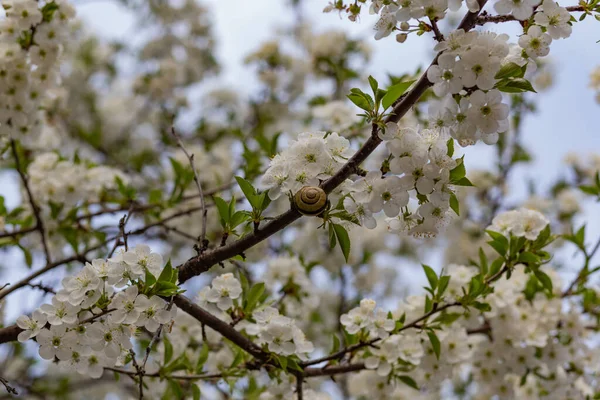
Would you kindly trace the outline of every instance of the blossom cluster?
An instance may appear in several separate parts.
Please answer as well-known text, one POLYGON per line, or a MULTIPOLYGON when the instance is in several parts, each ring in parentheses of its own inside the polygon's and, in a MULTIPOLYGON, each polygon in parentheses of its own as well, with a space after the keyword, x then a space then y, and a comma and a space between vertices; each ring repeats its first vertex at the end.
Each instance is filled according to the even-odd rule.
POLYGON ((42 114, 40 108, 50 88, 56 85, 59 72, 59 61, 68 31, 68 23, 75 15, 75 9, 66 1, 58 0, 43 3, 32 0, 2 0, 2 6, 6 11, 6 18, 0 21, 0 60, 1 80, 3 89, 0 95, 0 125, 3 133, 15 138, 26 138, 38 135, 42 126, 42 114))
POLYGON ((419 131, 412 128, 399 128, 397 124, 391 123, 386 126, 385 132, 380 134, 393 158, 389 162, 389 171, 395 175, 383 176, 381 171, 369 171, 365 176, 358 179, 348 186, 350 194, 344 201, 344 206, 347 211, 356 216, 361 223, 368 228, 373 228, 377 225, 373 214, 383 210, 388 219, 388 225, 392 230, 411 234, 417 236, 435 236, 441 227, 449 222, 451 213, 449 201, 453 191, 450 182, 450 170, 456 167, 460 161, 455 160, 449 155, 447 146, 448 138, 443 132, 437 129, 424 129, 419 131), (414 198, 419 198, 419 208, 412 214, 408 207, 411 196, 409 193, 414 193, 414 198))
MULTIPOLYGON (((302 358, 313 351, 313 344, 307 340, 305 335, 300 328, 296 326, 296 321, 292 318, 280 314, 277 308, 267 306, 252 313, 253 322, 244 320, 237 324, 238 329, 246 331, 249 335, 257 336, 257 343, 266 346, 270 352, 286 356, 295 354, 302 358)), ((205 287, 198 293, 198 304, 222 319, 231 321, 231 316, 235 310, 241 306, 242 287, 240 281, 231 273, 225 273, 214 278, 210 286, 205 287)), ((290 259, 288 265, 294 263, 294 259, 290 259)), ((286 261, 276 261, 280 264, 286 261)))
MULTIPOLYGON (((552 0, 528 0, 524 1, 498 0, 494 5, 495 10, 501 15, 512 15, 515 19, 523 21, 533 17, 534 24, 526 29, 534 29, 529 36, 525 34, 520 43, 526 50, 530 57, 541 56, 552 39, 566 38, 570 36, 572 29, 570 22, 571 17, 566 8, 560 6, 552 0), (533 37, 537 40, 530 41, 533 37), (529 46, 524 45, 527 41, 529 46), (543 32, 540 28, 544 28, 543 32)), ((395 31, 399 31, 397 38, 400 42, 405 41, 407 34, 416 31, 409 23, 424 17, 434 20, 443 19, 448 11, 458 11, 464 2, 460 0, 427 0, 393 1, 371 0, 370 13, 379 15, 379 19, 375 25, 375 39, 378 40, 388 36, 395 31)), ((481 9, 477 0, 465 0, 466 5, 470 12, 477 12, 481 9)), ((332 11, 337 7, 329 6, 324 11, 332 11)))
POLYGON ((199 304, 205 307, 208 305, 216 306, 219 310, 224 311, 230 310, 234 305, 234 300, 238 299, 242 292, 242 288, 240 282, 236 279, 232 273, 226 273, 214 278, 210 287, 208 286, 204 287, 199 293, 199 304))
POLYGON ((29 176, 32 193, 37 200, 44 204, 51 202, 71 207, 86 202, 97 202, 104 191, 117 188, 116 177, 125 183, 129 180, 125 174, 118 170, 104 165, 94 166, 89 166, 82 162, 77 163, 63 159, 55 152, 37 154, 27 170, 29 176))
MULTIPOLYGON (((483 398, 498 396, 508 399, 546 398, 551 399, 584 398, 593 394, 593 377, 597 370, 597 353, 590 352, 589 331, 586 327, 587 318, 573 301, 565 310, 561 299, 538 292, 531 299, 527 293, 530 279, 523 264, 517 264, 510 280, 501 280, 495 286, 495 291, 486 298, 492 310, 476 315, 465 314, 453 323, 435 331, 439 346, 436 351, 425 331, 409 329, 383 336, 376 346, 362 351, 361 356, 366 368, 374 371, 358 374, 357 379, 377 379, 374 374, 384 379, 383 387, 387 392, 406 391, 390 383, 390 377, 410 373, 421 389, 420 395, 416 391, 411 398, 426 399, 437 397, 445 381, 449 380, 459 387, 465 384, 463 371, 469 370, 475 383, 474 392, 483 398)), ((358 334, 357 324, 363 324, 366 333, 370 325, 356 315, 370 316, 376 303, 363 300, 364 304, 342 316, 341 321, 349 334, 358 334), (353 322, 348 319, 350 314, 355 315, 353 322)), ((410 296, 393 314, 396 319, 403 314, 407 322, 415 320, 422 315, 425 296, 410 296)), ((476 276, 477 268, 466 266, 453 266, 448 270, 454 280, 454 270, 465 270, 467 276, 476 276)), ((552 270, 546 269, 556 287, 560 287, 560 280, 552 270)), ((357 384, 352 390, 353 394, 360 395, 361 387, 357 384)), ((368 339, 377 339, 378 335, 369 334, 368 339)), ((467 279, 462 281, 463 288, 469 283, 467 279)), ((382 394, 380 398, 392 398, 382 394)))
POLYGON ((285 309, 285 315, 292 317, 306 317, 307 311, 309 312, 317 308, 319 304, 319 298, 314 286, 307 274, 305 268, 301 263, 298 257, 280 256, 269 260, 266 272, 263 277, 266 286, 274 293, 281 292, 283 297, 279 304, 285 309))
POLYGON ((18 317, 17 324, 23 330, 17 339, 22 342, 35 338, 39 346, 39 353, 42 358, 48 360, 58 359, 60 365, 66 368, 94 378, 99 378, 103 372, 103 368, 121 365, 133 347, 131 340, 135 336, 138 329, 143 328, 150 332, 155 332, 161 324, 166 324, 174 318, 177 312, 177 308, 156 295, 147 295, 139 292, 147 275, 159 276, 164 266, 162 258, 158 253, 152 253, 148 245, 138 244, 134 249, 117 253, 114 257, 107 259, 95 259, 74 275, 65 277, 62 282, 62 288, 53 296, 50 304, 44 304, 32 313, 31 317, 25 316, 18 317))
POLYGON ((508 211, 500 214, 493 219, 492 224, 488 229, 505 235, 511 234, 518 237, 524 237, 529 240, 535 240, 543 229, 548 225, 549 221, 541 212, 529 209, 523 208, 521 209, 508 211))
POLYGON ((277 309, 269 306, 253 313, 253 317, 256 322, 253 324, 247 324, 243 325, 248 334, 257 336, 257 343, 260 345, 265 345, 270 352, 285 356, 296 355, 301 359, 306 360, 309 353, 313 352, 314 348, 313 343, 307 339, 305 335, 300 328, 296 326, 296 320, 279 314, 277 309))
POLYGON ((335 132, 329 134, 325 132, 306 132, 300 134, 297 140, 291 142, 287 148, 271 160, 268 168, 262 177, 261 184, 264 188, 269 189, 268 194, 271 199, 276 199, 283 193, 295 193, 304 186, 318 186, 320 179, 325 179, 332 176, 349 158, 353 153, 348 140, 335 132))

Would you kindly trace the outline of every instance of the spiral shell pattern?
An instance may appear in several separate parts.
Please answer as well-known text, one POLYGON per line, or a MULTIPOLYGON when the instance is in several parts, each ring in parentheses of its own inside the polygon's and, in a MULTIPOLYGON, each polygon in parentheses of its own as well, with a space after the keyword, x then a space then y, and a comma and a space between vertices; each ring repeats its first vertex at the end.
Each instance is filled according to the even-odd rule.
POLYGON ((294 202, 297 209, 301 214, 306 215, 315 216, 320 214, 327 208, 328 202, 327 195, 324 190, 319 187, 307 186, 300 189, 294 196, 294 202))

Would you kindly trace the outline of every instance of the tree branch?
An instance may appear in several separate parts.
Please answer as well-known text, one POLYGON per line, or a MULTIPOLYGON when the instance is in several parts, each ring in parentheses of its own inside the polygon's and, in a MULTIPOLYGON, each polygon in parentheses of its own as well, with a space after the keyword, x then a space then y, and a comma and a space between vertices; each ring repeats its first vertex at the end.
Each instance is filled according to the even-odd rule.
POLYGON ((198 246, 197 250, 200 255, 205 251, 208 246, 208 241, 206 241, 207 212, 205 204, 205 200, 202 188, 200 182, 195 164, 194 158, 194 154, 189 154, 184 145, 180 137, 176 132, 174 127, 172 125, 171 131, 176 140, 178 145, 188 159, 191 168, 193 172, 194 180, 199 194, 201 211, 202 216, 201 227, 201 234, 198 240, 198 246))
MULTIPOLYGON (((476 20, 475 25, 483 25, 487 23, 500 23, 512 21, 521 21, 517 19, 512 15, 490 15, 484 10, 476 20)), ((568 6, 570 7, 565 7, 567 11, 572 12, 584 12, 585 10, 583 6, 568 6)))
POLYGON ((15 160, 15 167, 25 188, 30 205, 36 221, 35 228, 39 231, 46 259, 46 262, 51 263, 51 258, 46 236, 45 227, 41 217, 40 210, 33 196, 26 173, 22 168, 15 140, 11 138, 11 147, 13 156, 15 160))

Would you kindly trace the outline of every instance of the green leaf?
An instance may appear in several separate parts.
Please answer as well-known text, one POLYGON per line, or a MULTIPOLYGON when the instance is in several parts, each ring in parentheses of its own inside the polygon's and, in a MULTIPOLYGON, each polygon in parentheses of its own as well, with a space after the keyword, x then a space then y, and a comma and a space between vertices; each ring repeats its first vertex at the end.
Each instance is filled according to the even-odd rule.
POLYGON ((358 107, 364 110, 369 112, 373 110, 373 107, 364 94, 362 94, 352 93, 346 96, 358 107))
POLYGON ((553 293, 553 286, 551 278, 544 272, 539 269, 535 269, 533 272, 537 279, 538 279, 545 289, 547 289, 549 293, 553 293))
POLYGON ((451 193, 449 201, 449 204, 451 208, 458 216, 460 215, 459 202, 457 197, 455 193, 451 193))
POLYGON ((453 182, 454 185, 459 186, 463 186, 474 187, 474 186, 467 177, 463 177, 461 178, 455 182, 453 182))
POLYGON ((244 311, 251 312, 255 308, 265 289, 265 283, 261 282, 252 286, 252 287, 248 293, 246 300, 247 300, 246 305, 244 311))
POLYGON ((173 270, 170 259, 167 262, 167 263, 161 272, 157 280, 159 282, 172 282, 172 278, 173 270))
POLYGON ((53 0, 52 2, 48 2, 43 6, 41 10, 42 16, 43 21, 47 22, 51 21, 55 11, 59 9, 59 6, 53 0))
POLYGON ((438 282, 437 295, 439 299, 443 295, 449 284, 451 277, 448 275, 441 275, 438 282))
POLYGON ((507 238, 501 234, 490 230, 486 230, 486 233, 493 239, 487 243, 498 252, 501 256, 505 256, 509 248, 509 242, 507 238))
POLYGON ((370 86, 374 94, 376 94, 378 89, 378 82, 371 76, 369 76, 368 79, 370 86))
POLYGON ((192 386, 193 400, 200 400, 201 398, 201 391, 197 384, 192 384, 192 386))
POLYGON ((284 371, 287 371, 288 360, 287 357, 282 357, 284 356, 280 357, 279 356, 278 360, 281 367, 284 371))
POLYGON ((203 366, 207 360, 209 355, 209 347, 207 343, 203 342, 201 351, 200 352, 196 365, 196 373, 200 374, 203 370, 203 366))
POLYGON ((501 269, 504 264, 504 258, 500 257, 495 260, 494 260, 490 266, 487 276, 493 276, 497 274, 501 269))
POLYGON ((335 224, 330 223, 328 228, 329 238, 329 243, 330 249, 336 248, 335 247, 337 242, 336 239, 335 231, 333 225, 335 224))
POLYGON ((233 213, 230 219, 229 224, 229 228, 232 229, 236 228, 238 226, 244 222, 250 220, 251 218, 249 214, 248 216, 248 213, 244 211, 238 211, 234 213, 233 213))
POLYGON ((431 289, 435 290, 438 284, 438 277, 436 273, 430 266, 423 264, 422 263, 422 267, 425 273, 431 288, 431 289))
POLYGON ((579 188, 581 191, 587 194, 591 195, 596 196, 600 195, 600 187, 593 186, 589 185, 580 185, 579 188))
POLYGON ((382 100, 382 105, 385 110, 392 105, 401 95, 405 93, 408 88, 415 82, 413 79, 412 81, 400 82, 388 88, 386 94, 382 100))
POLYGON ((176 381, 172 379, 169 379, 168 382, 169 387, 171 390, 174 396, 173 398, 181 399, 184 398, 182 389, 179 383, 179 382, 176 381))
POLYGON ((218 210, 221 220, 223 227, 227 226, 229 222, 229 206, 227 202, 221 198, 217 196, 213 196, 213 199, 218 210))
POLYGON ((452 157, 454 153, 454 138, 450 138, 447 142, 447 155, 448 157, 452 157))
POLYGON ((512 62, 510 62, 503 65, 502 66, 495 76, 495 79, 500 80, 513 77, 522 77, 524 72, 522 67, 512 62))
POLYGON ((488 268, 487 255, 486 257, 485 253, 481 247, 479 249, 479 267, 482 274, 487 274, 488 268))
POLYGON ((152 273, 146 267, 145 272, 145 280, 146 287, 150 287, 155 284, 157 280, 156 279, 152 273))
POLYGON ((333 335, 332 333, 333 340, 332 349, 330 353, 331 354, 336 353, 340 348, 341 344, 338 336, 334 333, 333 335))
POLYGON ((416 390, 419 390, 419 388, 417 384, 414 379, 409 376, 405 375, 401 375, 397 378, 405 384, 416 390))
POLYGON ((502 92, 511 93, 521 93, 529 91, 532 92, 537 93, 530 82, 523 78, 518 78, 497 82, 497 89, 502 92))
POLYGON ((532 265, 536 265, 540 263, 540 257, 530 252, 524 252, 519 255, 518 261, 527 264, 532 265))
POLYGON ((166 336, 163 338, 164 346, 164 355, 163 364, 165 365, 172 359, 173 353, 173 347, 172 345, 166 336))
POLYGON ((476 301, 472 304, 473 306, 473 307, 482 312, 487 312, 491 311, 491 307, 489 304, 481 302, 476 301))
POLYGON ((262 198, 256 194, 257 192, 250 182, 243 178, 238 176, 235 177, 235 178, 240 188, 249 202, 253 209, 260 209, 262 204, 262 198))
POLYGON ((436 334, 432 331, 428 331, 427 334, 431 343, 432 347, 437 359, 439 360, 441 347, 439 339, 436 334))
POLYGON ((30 268, 32 267, 33 261, 32 253, 25 247, 19 244, 17 246, 22 250, 24 258, 25 261, 27 266, 30 268))
POLYGON ((332 224, 338 241, 343 254, 345 258, 346 262, 348 262, 350 251, 350 239, 348 233, 345 228, 341 225, 337 224, 332 224))
POLYGON ((466 174, 466 170, 464 164, 464 156, 457 160, 458 164, 455 168, 450 171, 450 183, 454 184, 460 180, 460 179, 464 178, 466 174))

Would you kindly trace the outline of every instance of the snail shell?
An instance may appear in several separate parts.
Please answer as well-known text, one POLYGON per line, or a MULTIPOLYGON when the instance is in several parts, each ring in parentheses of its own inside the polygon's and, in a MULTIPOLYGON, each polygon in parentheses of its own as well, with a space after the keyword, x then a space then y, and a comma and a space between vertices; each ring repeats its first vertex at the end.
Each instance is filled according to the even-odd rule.
POLYGON ((298 191, 294 196, 294 203, 298 211, 303 215, 316 216, 322 213, 327 207, 329 203, 328 200, 327 195, 324 190, 319 187, 305 186, 298 191))

